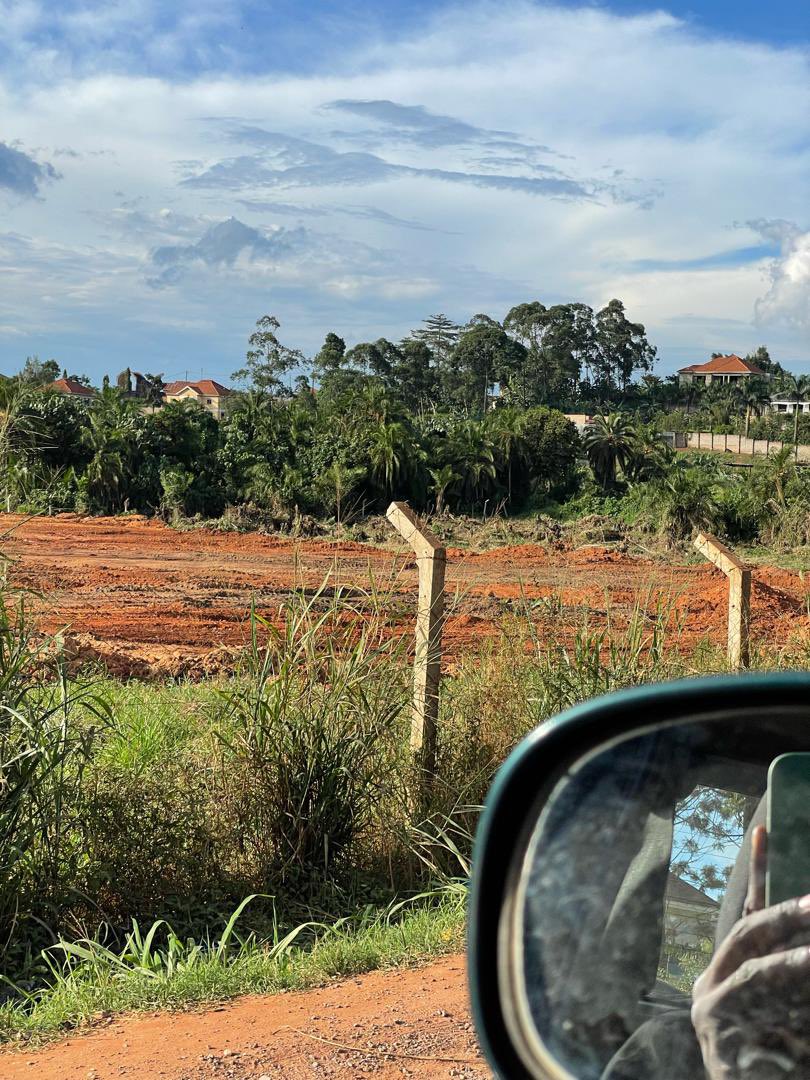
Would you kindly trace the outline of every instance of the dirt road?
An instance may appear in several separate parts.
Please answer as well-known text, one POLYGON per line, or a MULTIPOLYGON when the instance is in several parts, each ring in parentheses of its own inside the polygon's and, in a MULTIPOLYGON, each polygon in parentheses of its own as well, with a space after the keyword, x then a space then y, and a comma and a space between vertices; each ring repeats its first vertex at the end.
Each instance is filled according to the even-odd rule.
POLYGON ((452 957, 420 969, 379 972, 312 991, 265 997, 248 997, 206 1012, 136 1016, 104 1021, 90 1031, 37 1051, 0 1052, 0 1075, 5 1080, 233 1080, 294 1080, 372 1076, 384 1080, 412 1076, 434 1080, 476 1080, 492 1075, 478 1054, 468 1010, 463 957, 452 957))
MULTIPOLYGON (((353 543, 295 542, 272 536, 198 530, 179 532, 144 518, 80 518, 72 514, 26 521, 13 515, 0 515, 0 550, 12 558, 11 582, 40 592, 40 625, 50 632, 69 625, 80 656, 103 659, 112 673, 123 675, 202 675, 231 667, 234 651, 248 640, 247 614, 252 597, 262 615, 277 623, 280 606, 296 584, 312 593, 330 574, 330 584, 354 590, 360 606, 372 579, 386 595, 386 614, 393 631, 411 632, 416 588, 416 566, 410 552, 353 543)), ((720 572, 701 566, 672 565, 595 546, 569 551, 520 544, 476 554, 456 549, 449 550, 448 589, 451 601, 445 639, 449 661, 496 630, 506 612, 528 607, 536 625, 559 637, 579 625, 586 610, 594 627, 607 620, 619 630, 636 601, 652 609, 661 599, 674 602, 680 642, 688 649, 704 636, 722 646, 725 633, 727 586, 720 572)), ((808 631, 805 584, 796 573, 761 566, 754 574, 753 635, 776 645, 808 631)))

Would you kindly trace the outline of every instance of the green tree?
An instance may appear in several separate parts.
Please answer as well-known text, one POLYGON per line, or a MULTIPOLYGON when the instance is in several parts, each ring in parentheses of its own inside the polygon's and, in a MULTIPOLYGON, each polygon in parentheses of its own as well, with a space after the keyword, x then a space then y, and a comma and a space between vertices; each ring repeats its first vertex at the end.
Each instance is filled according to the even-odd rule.
POLYGON ((25 364, 19 375, 19 381, 29 387, 38 387, 49 384, 60 378, 61 371, 60 366, 56 360, 40 361, 37 355, 26 357, 25 364))
POLYGON ((263 390, 275 396, 291 392, 286 376, 289 372, 303 365, 304 357, 300 351, 281 344, 276 333, 280 326, 279 322, 273 315, 265 315, 256 321, 256 328, 249 338, 245 365, 233 373, 233 380, 245 383, 258 390, 263 390))
POLYGON ((717 495, 721 485, 716 474, 710 469, 706 469, 682 459, 676 459, 667 473, 650 487, 650 501, 653 514, 657 517, 660 526, 673 541, 687 539, 695 529, 716 530, 721 518, 721 510, 717 495))
POLYGON ((313 360, 313 374, 315 379, 320 386, 332 379, 345 368, 346 360, 346 345, 344 340, 333 332, 328 332, 323 345, 313 360))
POLYGON ((413 439, 405 424, 399 421, 387 422, 380 420, 372 429, 369 450, 370 476, 386 496, 393 494, 410 480, 418 452, 413 439))
POLYGON ((654 424, 635 423, 634 428, 634 441, 631 455, 625 467, 626 476, 635 483, 660 477, 666 474, 674 458, 674 453, 665 441, 661 433, 655 429, 654 424))
POLYGON ((524 405, 547 403, 553 398, 572 397, 578 383, 583 363, 591 367, 594 335, 592 310, 583 304, 559 304, 548 308, 536 301, 511 308, 504 321, 504 328, 521 342, 526 349, 525 362, 515 370, 509 381, 510 396, 524 405))
POLYGON ((509 337, 502 327, 490 320, 486 323, 478 322, 471 325, 462 333, 449 361, 452 371, 452 382, 447 385, 447 397, 475 412, 485 413, 488 406, 489 395, 495 383, 508 382, 511 375, 520 369, 525 359, 526 349, 522 344, 509 337))
POLYGON ((768 374, 778 379, 787 374, 781 364, 771 358, 768 348, 762 345, 752 352, 746 355, 745 360, 755 365, 768 374))
POLYGON ((513 492, 513 472, 525 470, 526 447, 523 436, 523 411, 510 407, 504 407, 496 410, 489 415, 487 426, 496 449, 496 458, 500 472, 505 474, 508 501, 511 505, 513 492))
POLYGON ((583 444, 576 427, 558 410, 543 406, 537 406, 524 412, 518 422, 519 448, 530 495, 540 491, 548 493, 555 491, 562 493, 572 488, 576 465, 583 444))
POLYGON ((810 398, 810 375, 798 375, 788 374, 783 381, 785 389, 794 405, 793 443, 798 444, 798 428, 801 405, 810 398))
POLYGON ((367 474, 366 469, 361 466, 350 466, 339 460, 334 460, 329 467, 322 472, 315 482, 316 489, 323 500, 326 507, 335 514, 338 529, 345 519, 347 499, 357 490, 365 479, 367 474))
POLYGON ((657 354, 655 348, 649 344, 643 324, 634 323, 627 319, 623 303, 617 299, 613 299, 596 314, 596 335, 598 379, 609 398, 616 387, 624 393, 634 373, 640 371, 647 372, 651 370, 657 354))
POLYGON ((744 380, 744 385, 740 387, 741 402, 745 409, 745 438, 749 437, 751 419, 753 415, 759 416, 770 405, 770 388, 766 380, 761 378, 748 378, 744 380))
POLYGON ((413 331, 411 336, 414 340, 424 343, 435 357, 438 364, 446 363, 457 344, 462 328, 443 313, 439 313, 424 319, 422 328, 413 331))
POLYGON ((420 340, 405 339, 399 345, 397 357, 394 361, 391 373, 391 382, 405 407, 414 411, 434 397, 437 389, 436 373, 432 363, 433 355, 427 344, 420 340))
POLYGON ((108 513, 122 509, 129 502, 131 481, 137 472, 135 461, 138 430, 143 424, 143 419, 137 407, 131 399, 124 398, 119 390, 107 387, 94 399, 88 412, 88 425, 83 429, 82 438, 90 454, 85 473, 88 494, 92 508, 108 513))
POLYGON ((553 377, 549 362, 550 358, 544 347, 550 317, 547 307, 538 301, 519 304, 510 309, 504 320, 504 330, 518 340, 526 350, 524 363, 514 372, 509 382, 509 397, 514 403, 523 407, 547 401, 553 377))
POLYGON ((618 469, 626 469, 632 459, 636 449, 636 436, 632 422, 623 414, 614 412, 606 415, 597 416, 590 427, 585 430, 583 443, 597 482, 605 489, 615 485, 618 469))
POLYGON ((430 491, 435 497, 435 511, 439 515, 444 513, 446 506, 446 497, 448 492, 460 479, 459 475, 454 470, 452 464, 444 464, 439 469, 429 469, 431 480, 430 491))
POLYGON ((461 503, 470 508, 482 505, 494 493, 494 483, 497 475, 494 444, 484 424, 474 420, 466 420, 458 423, 451 432, 445 450, 453 470, 458 476, 458 492, 461 503))

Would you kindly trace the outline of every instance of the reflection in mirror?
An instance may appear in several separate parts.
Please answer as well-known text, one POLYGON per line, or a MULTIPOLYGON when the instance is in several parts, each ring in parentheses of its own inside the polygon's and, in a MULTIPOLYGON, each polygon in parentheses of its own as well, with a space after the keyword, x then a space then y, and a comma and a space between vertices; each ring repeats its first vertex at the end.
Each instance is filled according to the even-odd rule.
MULTIPOLYGON (((764 1080, 772 1076, 810 1076, 810 1022, 804 1023, 810 1003, 810 965, 801 984, 802 1032, 797 1038, 786 1021, 775 1037, 770 1003, 758 1018, 769 1031, 760 1038, 752 1025, 750 1002, 736 1012, 724 984, 706 1008, 699 1033, 690 1015, 695 980, 710 966, 703 983, 713 983, 725 961, 712 958, 742 915, 748 884, 752 837, 765 822, 767 775, 771 760, 785 752, 810 750, 810 728, 806 709, 803 714, 694 719, 619 740, 579 761, 556 784, 537 821, 523 858, 510 930, 503 938, 502 977, 511 980, 515 1001, 515 1033, 528 1062, 542 1062, 551 1075, 569 1075, 581 1080, 689 1080, 706 1075, 764 1080), (733 1056, 734 1070, 724 1071, 733 1056)), ((802 954, 810 960, 810 917, 802 954)))

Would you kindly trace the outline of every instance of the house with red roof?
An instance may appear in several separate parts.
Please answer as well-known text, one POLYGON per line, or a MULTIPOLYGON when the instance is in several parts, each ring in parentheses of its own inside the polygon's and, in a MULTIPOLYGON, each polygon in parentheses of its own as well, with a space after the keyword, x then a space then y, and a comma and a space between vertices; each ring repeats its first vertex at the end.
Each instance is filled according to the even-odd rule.
POLYGON ((228 399, 232 393, 230 389, 213 380, 203 379, 193 382, 180 380, 166 384, 163 389, 163 399, 166 403, 174 401, 194 401, 213 415, 216 420, 223 419, 228 413, 228 399))
POLYGON ((697 383, 707 385, 713 383, 733 383, 753 377, 769 379, 770 375, 754 364, 734 354, 714 357, 708 362, 683 368, 678 371, 680 384, 697 383))
POLYGON ((45 385, 42 389, 48 391, 52 391, 70 397, 85 399, 89 400, 96 396, 96 391, 91 387, 86 386, 74 379, 66 377, 62 377, 49 384, 45 385))

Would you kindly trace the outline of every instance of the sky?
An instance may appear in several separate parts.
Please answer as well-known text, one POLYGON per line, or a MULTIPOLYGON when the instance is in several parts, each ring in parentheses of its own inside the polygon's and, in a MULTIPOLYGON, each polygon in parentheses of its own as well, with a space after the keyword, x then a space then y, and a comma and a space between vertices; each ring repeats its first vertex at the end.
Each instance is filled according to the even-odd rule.
POLYGON ((581 301, 598 308, 617 296, 659 349, 661 376, 720 351, 744 354, 764 343, 789 370, 810 372, 810 8, 804 0, 701 0, 657 6, 634 0, 589 5, 505 0, 466 3, 299 0, 105 0, 0 0, 0 373, 11 374, 32 354, 99 381, 127 367, 172 378, 209 376, 225 382, 242 363, 252 325, 265 313, 280 319, 280 340, 313 356, 330 329, 352 343, 384 336, 397 340, 439 310, 461 323, 479 311, 501 319, 515 303, 581 301))

